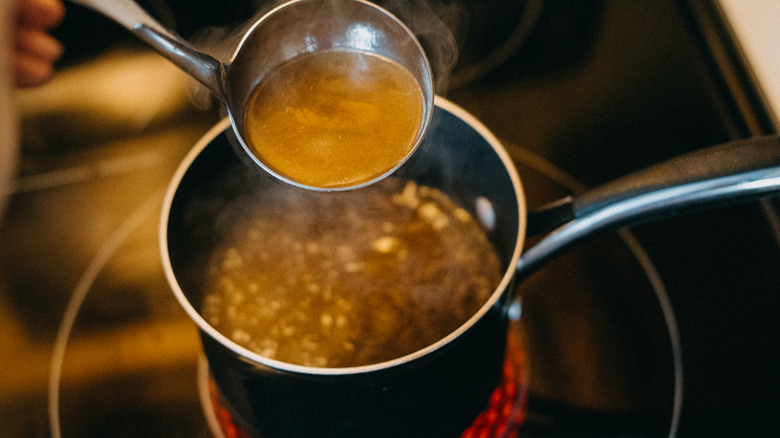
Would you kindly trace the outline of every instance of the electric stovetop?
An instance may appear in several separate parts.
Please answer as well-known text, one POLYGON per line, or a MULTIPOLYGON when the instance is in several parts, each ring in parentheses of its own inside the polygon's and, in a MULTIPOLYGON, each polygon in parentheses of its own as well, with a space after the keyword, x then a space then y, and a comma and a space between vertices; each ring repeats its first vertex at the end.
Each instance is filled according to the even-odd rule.
MULTIPOLYGON (((214 420, 222 411, 211 402, 196 329, 179 307, 165 282, 157 246, 157 225, 163 192, 183 155, 221 116, 218 107, 195 108, 188 78, 110 24, 69 3, 68 18, 58 33, 69 49, 56 79, 45 87, 20 93, 24 154, 14 187, 2 188, 13 196, 0 230, 0 428, 7 437, 63 436, 204 437, 239 433, 214 420)), ((490 428, 488 436, 716 436, 772 435, 780 431, 775 412, 779 400, 773 359, 777 354, 780 305, 780 200, 766 199, 598 235, 563 254, 519 286, 525 295, 521 319, 511 325, 520 350, 511 379, 512 428, 490 428)), ((777 128, 758 95, 717 9, 706 1, 528 1, 505 45, 484 50, 446 92, 446 97, 473 113, 502 141, 517 164, 531 206, 540 205, 683 152, 741 137, 777 132, 777 128)), ((196 14, 183 2, 149 2, 186 36, 202 25, 238 21, 251 8, 243 2, 201 2, 196 14)))

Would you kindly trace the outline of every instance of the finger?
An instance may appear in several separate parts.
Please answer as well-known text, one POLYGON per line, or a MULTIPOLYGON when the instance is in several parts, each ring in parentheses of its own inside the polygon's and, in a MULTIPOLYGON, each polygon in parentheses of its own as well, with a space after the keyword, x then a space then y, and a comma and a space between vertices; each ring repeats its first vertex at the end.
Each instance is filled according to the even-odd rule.
POLYGON ((20 28, 17 30, 16 43, 16 49, 17 53, 25 53, 34 57, 53 62, 61 57, 64 49, 62 44, 55 38, 44 31, 33 28, 20 28))
POLYGON ((52 63, 50 61, 24 53, 15 55, 13 65, 15 83, 17 87, 35 87, 46 83, 53 75, 54 71, 52 63))
POLYGON ((18 21, 21 26, 41 27, 50 29, 59 25, 64 18, 65 14, 65 8, 61 0, 18 0, 17 9, 18 21))

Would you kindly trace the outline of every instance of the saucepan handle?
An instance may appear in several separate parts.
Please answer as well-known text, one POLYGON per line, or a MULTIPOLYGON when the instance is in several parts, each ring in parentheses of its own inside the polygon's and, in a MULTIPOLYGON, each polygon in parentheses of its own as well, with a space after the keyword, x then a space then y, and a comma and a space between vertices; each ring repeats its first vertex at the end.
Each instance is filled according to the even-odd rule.
POLYGON ((555 229, 523 254, 517 264, 518 280, 527 277, 553 257, 574 243, 597 232, 678 215, 700 209, 710 208, 759 198, 780 192, 780 136, 768 136, 740 140, 700 150, 674 158, 553 204, 529 215, 529 231, 536 232, 546 229, 555 229))

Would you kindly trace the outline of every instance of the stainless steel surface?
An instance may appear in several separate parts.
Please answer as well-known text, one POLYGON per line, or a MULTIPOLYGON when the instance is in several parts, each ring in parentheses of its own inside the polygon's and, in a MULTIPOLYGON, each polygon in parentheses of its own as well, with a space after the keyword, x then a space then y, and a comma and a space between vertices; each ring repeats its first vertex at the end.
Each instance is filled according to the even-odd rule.
MULTIPOLYGON (((527 248, 518 262, 517 268, 520 279, 529 276, 553 257, 581 240, 603 231, 616 229, 620 226, 634 225, 682 215, 691 211, 717 208, 740 202, 746 202, 777 195, 780 190, 780 141, 776 135, 745 139, 710 147, 668 160, 552 204, 556 218, 562 221, 554 224, 556 229, 531 248, 527 248), (567 208, 568 214, 562 213, 567 208)), ((543 214, 549 209, 542 209, 536 214, 543 214)))
POLYGON ((132 0, 69 0, 75 3, 93 10, 116 22, 148 44, 188 74, 202 83, 222 101, 229 105, 230 101, 225 86, 225 68, 219 61, 197 49, 187 41, 169 30, 132 0))
MULTIPOLYGON (((219 60, 199 49, 161 24, 132 0, 70 0, 115 21, 205 86, 224 104, 235 134, 242 148, 254 162, 281 180, 300 187, 321 190, 343 190, 357 188, 374 182, 388 175, 404 162, 417 148, 425 133, 432 114, 434 93, 433 74, 425 52, 413 33, 399 19, 374 4, 360 0, 341 0, 328 2, 297 0, 286 2, 264 13, 259 13, 243 26, 239 41, 228 60, 219 60), (411 72, 421 89, 423 106, 421 120, 409 152, 396 166, 368 181, 346 187, 316 187, 307 185, 277 171, 258 155, 247 138, 246 115, 252 93, 265 76, 285 62, 297 56, 329 50, 351 50, 372 53, 396 62, 411 72)), ((218 41, 215 45, 229 45, 231 41, 218 41)))
MULTIPOLYGON (((24 142, 21 171, 0 232, 0 355, 0 430, 7 437, 49 436, 50 367, 63 352, 57 414, 65 436, 210 436, 198 401, 196 367, 200 347, 196 332, 166 286, 155 245, 161 192, 184 154, 219 117, 218 110, 196 111, 187 100, 187 78, 159 57, 140 48, 121 30, 71 7, 61 32, 69 50, 57 80, 45 88, 20 95, 24 142), (54 348, 64 327, 70 327, 64 348, 54 348), (85 38, 94 44, 78 46, 85 38)), ((607 233, 581 243, 523 282, 522 326, 530 359, 530 399, 521 436, 660 436, 668 434, 674 391, 669 332, 655 292, 660 284, 676 317, 684 369, 684 394, 678 436, 773 436, 780 430, 776 413, 779 392, 772 365, 779 343, 780 233, 777 198, 631 228, 631 251, 621 234, 607 233)), ((651 0, 637 1, 545 2, 533 32, 505 64, 480 79, 448 92, 446 96, 474 114, 502 140, 517 163, 533 207, 678 154, 735 138, 776 132, 761 116, 766 110, 731 86, 701 24, 698 1, 651 0)), ((243 21, 253 13, 242 1, 208 2, 196 12, 188 1, 150 1, 146 4, 187 38, 202 25, 243 21)))
POLYGON ((295 1, 283 4, 271 10, 250 26, 230 60, 225 65, 225 80, 228 114, 235 131, 241 140, 241 145, 253 161, 278 178, 294 185, 310 189, 341 190, 361 187, 381 179, 403 164, 419 145, 428 127, 433 112, 434 85, 431 67, 420 43, 403 23, 390 13, 370 3, 359 0, 340 0, 333 2, 307 1, 295 1), (245 112, 250 103, 251 93, 264 76, 283 63, 298 55, 313 53, 332 49, 368 52, 394 61, 407 69, 414 76, 422 91, 422 113, 420 125, 414 136, 413 145, 408 154, 393 168, 367 182, 355 184, 348 187, 317 187, 309 186, 279 173, 254 152, 245 138, 247 132, 245 112))

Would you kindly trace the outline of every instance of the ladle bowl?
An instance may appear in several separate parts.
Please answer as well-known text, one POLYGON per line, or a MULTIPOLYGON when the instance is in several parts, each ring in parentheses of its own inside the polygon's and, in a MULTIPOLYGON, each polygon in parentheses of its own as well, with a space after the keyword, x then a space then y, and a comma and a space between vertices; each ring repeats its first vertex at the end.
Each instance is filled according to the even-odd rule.
POLYGON ((283 181, 303 188, 319 190, 344 190, 358 188, 375 182, 392 173, 406 161, 417 149, 427 129, 433 110, 434 92, 431 68, 423 48, 412 32, 394 15, 374 4, 360 0, 294 0, 281 4, 263 15, 250 25, 229 61, 223 62, 199 50, 158 22, 132 0, 70 0, 75 3, 93 10, 117 22, 209 89, 224 104, 237 141, 253 162, 283 181), (259 83, 282 64, 296 57, 326 51, 356 51, 372 54, 398 63, 412 74, 421 88, 423 108, 421 121, 409 152, 393 167, 367 181, 343 187, 317 187, 290 178, 274 169, 255 153, 247 137, 245 122, 249 100, 259 83))

